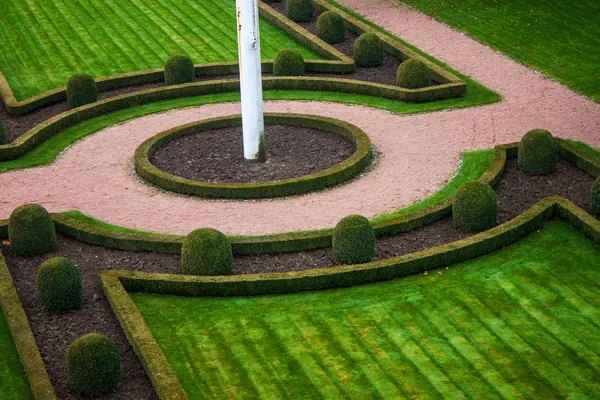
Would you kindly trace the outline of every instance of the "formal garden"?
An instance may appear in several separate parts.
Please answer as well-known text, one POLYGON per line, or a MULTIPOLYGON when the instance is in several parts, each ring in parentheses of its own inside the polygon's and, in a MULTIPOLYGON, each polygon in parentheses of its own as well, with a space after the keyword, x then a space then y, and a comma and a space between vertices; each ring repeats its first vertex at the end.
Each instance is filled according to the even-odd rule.
POLYGON ((0 399, 425 399, 434 398, 509 399, 600 398, 600 276, 600 123, 599 86, 600 5, 593 0, 572 4, 556 0, 448 1, 436 0, 149 0, 28 0, 0 2, 0 257, 0 399))

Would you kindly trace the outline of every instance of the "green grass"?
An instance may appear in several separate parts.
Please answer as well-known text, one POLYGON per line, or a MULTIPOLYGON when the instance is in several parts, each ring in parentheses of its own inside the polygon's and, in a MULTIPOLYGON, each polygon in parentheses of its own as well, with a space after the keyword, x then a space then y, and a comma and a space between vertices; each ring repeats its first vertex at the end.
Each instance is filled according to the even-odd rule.
POLYGON ((511 57, 557 80, 571 88, 595 100, 600 102, 600 81, 598 70, 600 63, 600 2, 596 0, 565 1, 561 0, 464 0, 458 1, 436 0, 400 0, 403 2, 497 49, 511 57))
POLYGON ((598 398, 600 394, 600 343, 597 339, 600 334, 600 276, 597 269, 600 262, 600 249, 578 231, 563 222, 552 221, 542 230, 498 252, 441 270, 443 277, 434 272, 389 282, 343 289, 277 296, 223 298, 192 298, 132 293, 133 299, 191 399, 211 398, 270 399, 364 398, 375 399, 408 398, 539 398, 598 398))
POLYGON ((9 328, 1 308, 0 309, 0 399, 11 399, 20 400, 33 399, 28 380, 22 365, 9 328))
MULTIPOLYGON (((236 13, 234 0, 206 0, 198 1, 176 0, 131 0, 127 1, 111 0, 11 0, 0 2, 0 67, 19 101, 55 88, 64 86, 69 76, 75 73, 85 72, 97 77, 110 76, 123 73, 163 67, 168 58, 176 54, 188 54, 196 64, 237 61, 237 50, 236 13)), ((323 59, 296 42, 285 33, 261 18, 261 54, 264 59, 273 59, 280 50, 290 48, 300 52, 306 59, 323 59)))

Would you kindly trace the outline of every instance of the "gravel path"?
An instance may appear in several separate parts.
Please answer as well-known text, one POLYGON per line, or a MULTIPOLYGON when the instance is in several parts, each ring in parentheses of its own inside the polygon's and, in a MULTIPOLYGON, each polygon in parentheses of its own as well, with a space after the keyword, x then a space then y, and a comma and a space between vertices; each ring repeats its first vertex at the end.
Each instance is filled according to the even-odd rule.
POLYGON ((132 179, 131 161, 134 150, 145 139, 169 128, 205 118, 239 113, 239 104, 218 104, 147 116, 105 129, 76 143, 54 165, 0 174, 0 186, 7 194, 0 202, 0 218, 6 218, 16 206, 30 202, 41 203, 53 212, 77 209, 94 217, 119 225, 152 231, 184 234, 198 227, 213 227, 229 234, 263 234, 333 226, 343 216, 356 213, 371 217, 405 206, 431 194, 449 180, 458 167, 460 152, 518 140, 527 130, 538 127, 548 129, 557 136, 576 139, 600 147, 600 105, 583 97, 479 43, 413 10, 399 6, 392 0, 337 0, 426 52, 501 94, 505 101, 493 105, 406 116, 401 116, 365 107, 313 102, 266 102, 264 111, 302 113, 326 116, 350 122, 364 129, 381 155, 376 169, 362 178, 329 191, 292 198, 264 201, 241 202, 209 201, 163 193, 132 179))

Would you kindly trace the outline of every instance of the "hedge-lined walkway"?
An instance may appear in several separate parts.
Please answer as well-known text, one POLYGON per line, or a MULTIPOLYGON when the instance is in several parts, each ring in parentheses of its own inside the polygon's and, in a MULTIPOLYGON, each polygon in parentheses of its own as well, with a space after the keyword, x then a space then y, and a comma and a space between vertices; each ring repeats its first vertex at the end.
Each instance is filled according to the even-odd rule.
POLYGON ((330 191, 282 200, 253 202, 217 202, 188 198, 162 193, 132 179, 130 169, 133 152, 139 143, 160 131, 196 120, 240 112, 238 104, 213 105, 149 116, 106 129, 77 143, 52 166, 0 174, 0 185, 7 194, 0 203, 0 218, 6 218, 15 207, 25 202, 39 202, 52 211, 75 209, 111 223, 140 229, 174 233, 186 233, 200 226, 211 226, 230 234, 255 234, 319 228, 332 226, 345 215, 357 213, 370 217, 407 205, 432 193, 449 179, 457 168, 460 152, 518 140, 527 130, 538 127, 549 129, 557 136, 581 140, 594 146, 600 146, 600 106, 449 28, 414 11, 397 6, 390 0, 366 3, 359 0, 341 0, 345 6, 357 6, 360 13, 428 53, 501 94, 506 101, 488 106, 402 117, 378 110, 337 104, 290 102, 267 103, 266 111, 316 114, 344 120, 357 125, 369 135, 375 147, 382 155, 375 170, 361 179, 330 191))

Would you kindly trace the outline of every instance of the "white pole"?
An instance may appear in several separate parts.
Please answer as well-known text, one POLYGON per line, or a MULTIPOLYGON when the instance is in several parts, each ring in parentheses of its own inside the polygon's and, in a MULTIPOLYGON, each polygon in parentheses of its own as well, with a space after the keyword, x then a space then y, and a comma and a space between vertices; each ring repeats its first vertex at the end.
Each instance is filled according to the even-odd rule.
POLYGON ((238 47, 239 57, 243 136, 244 156, 247 161, 264 162, 265 158, 264 141, 264 131, 261 64, 258 6, 258 0, 236 0, 238 29, 238 47))

